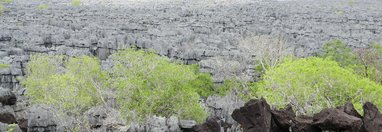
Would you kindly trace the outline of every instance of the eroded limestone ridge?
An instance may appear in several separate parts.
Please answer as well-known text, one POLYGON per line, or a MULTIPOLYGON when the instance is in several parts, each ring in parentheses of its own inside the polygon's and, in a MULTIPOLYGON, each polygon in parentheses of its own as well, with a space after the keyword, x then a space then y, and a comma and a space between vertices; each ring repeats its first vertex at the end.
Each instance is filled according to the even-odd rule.
MULTIPOLYGON (((230 0, 184 1, 179 0, 169 1, 152 1, 148 0, 139 2, 131 0, 118 5, 118 1, 106 0, 102 2, 84 1, 82 6, 75 7, 71 6, 69 1, 51 2, 47 9, 42 10, 35 7, 40 3, 22 0, 17 0, 12 4, 8 4, 9 11, 4 12, 0 18, 0 62, 13 65, 9 68, 1 71, 0 85, 6 88, 15 89, 19 88, 17 77, 25 75, 24 68, 28 59, 28 55, 34 53, 65 54, 73 56, 82 55, 94 55, 104 60, 115 50, 132 46, 148 49, 153 49, 162 55, 177 59, 181 59, 188 63, 199 63, 203 71, 212 73, 216 82, 221 82, 231 76, 241 76, 246 79, 251 79, 255 74, 252 63, 253 57, 251 52, 245 51, 240 43, 245 38, 262 35, 272 36, 276 39, 281 39, 285 40, 292 53, 298 56, 305 56, 312 55, 319 51, 324 42, 333 39, 341 39, 353 47, 363 47, 374 41, 381 42, 382 21, 381 2, 377 0, 350 1, 346 0, 333 1, 327 0, 313 1, 234 1, 230 0)), ((260 41, 246 44, 254 47, 261 45, 260 41)))

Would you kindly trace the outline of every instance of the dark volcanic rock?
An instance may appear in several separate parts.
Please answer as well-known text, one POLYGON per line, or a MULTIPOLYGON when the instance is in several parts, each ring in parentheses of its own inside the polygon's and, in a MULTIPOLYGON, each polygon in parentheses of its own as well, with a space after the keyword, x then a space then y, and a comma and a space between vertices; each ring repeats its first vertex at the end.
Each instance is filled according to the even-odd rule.
POLYGON ((358 113, 354 107, 354 106, 351 102, 347 102, 344 106, 339 107, 338 109, 348 114, 349 115, 356 116, 354 117, 362 118, 362 116, 358 113))
POLYGON ((321 132, 321 129, 318 128, 313 126, 313 118, 308 116, 299 116, 295 118, 295 122, 293 124, 291 128, 293 132, 321 132))
POLYGON ((232 114, 233 119, 240 123, 243 127, 244 131, 253 132, 257 131, 262 132, 267 132, 271 131, 272 121, 272 116, 271 114, 270 107, 265 100, 263 98, 259 100, 251 100, 244 105, 246 106, 244 106, 239 109, 234 110, 232 114))
POLYGON ((18 120, 18 125, 20 128, 22 132, 27 132, 28 126, 28 120, 26 119, 20 119, 22 120, 18 120))
POLYGON ((0 109, 0 122, 9 124, 16 123, 16 119, 15 117, 14 110, 9 106, 1 106, 0 109))
POLYGON ((288 107, 284 109, 280 110, 273 110, 272 113, 272 117, 275 122, 280 128, 284 130, 289 131, 289 129, 295 119, 294 119, 296 116, 291 106, 289 104, 288 107))
POLYGON ((2 103, 4 105, 13 105, 15 104, 17 100, 16 101, 16 96, 11 90, 2 88, 1 86, 0 88, 0 103, 2 103))
POLYGON ((315 114, 313 118, 314 123, 313 124, 323 130, 342 131, 357 132, 361 131, 362 127, 362 120, 359 118, 348 114, 338 109, 333 108, 323 109, 320 113, 315 114))
POLYGON ((200 125, 198 125, 193 128, 195 130, 193 131, 200 132, 218 132, 222 131, 220 130, 221 128, 218 122, 219 119, 215 118, 217 117, 211 117, 213 118, 209 118, 207 121, 200 125))
POLYGON ((375 105, 369 102, 366 102, 363 106, 364 114, 363 121, 365 129, 366 132, 382 132, 382 115, 378 109, 375 105))

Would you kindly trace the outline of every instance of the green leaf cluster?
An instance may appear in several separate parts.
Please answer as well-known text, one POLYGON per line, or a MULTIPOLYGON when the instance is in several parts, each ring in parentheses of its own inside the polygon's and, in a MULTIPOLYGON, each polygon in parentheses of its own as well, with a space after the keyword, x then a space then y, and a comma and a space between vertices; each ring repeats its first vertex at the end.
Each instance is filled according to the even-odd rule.
POLYGON ((353 50, 340 40, 333 40, 328 42, 323 45, 323 53, 320 57, 330 59, 337 62, 341 67, 350 68, 354 69, 355 68, 359 68, 360 61, 358 60, 357 56, 353 51, 353 50))
POLYGON ((200 122, 204 120, 207 116, 200 104, 198 102, 200 95, 207 96, 212 93, 212 80, 210 75, 199 73, 197 66, 173 63, 167 58, 159 56, 153 52, 145 52, 141 50, 127 49, 119 52, 111 56, 111 58, 115 63, 111 73, 113 81, 112 85, 118 89, 118 100, 122 106, 123 110, 134 110, 140 120, 144 119, 146 115, 158 115, 168 117, 172 115, 178 116, 184 119, 193 119, 200 122))
POLYGON ((72 5, 73 6, 80 6, 81 2, 80 0, 73 0, 71 1, 72 5))
POLYGON ((118 102, 122 115, 125 115, 126 119, 144 121, 148 116, 155 115, 168 117, 174 115, 184 119, 192 119, 202 123, 207 116, 207 114, 199 102, 201 97, 206 97, 216 92, 210 75, 205 73, 200 73, 198 65, 185 65, 181 63, 176 63, 165 57, 161 57, 153 52, 146 52, 142 50, 130 49, 122 50, 110 56, 113 63, 112 68, 106 71, 101 69, 100 62, 98 59, 89 56, 71 57, 60 55, 48 55, 38 54, 31 56, 31 61, 28 63, 26 79, 22 80, 22 85, 28 89, 27 96, 31 98, 32 103, 40 103, 54 106, 58 109, 67 114, 78 115, 92 107, 101 103, 105 103, 104 99, 105 95, 114 95, 118 102))
POLYGON ((18 129, 16 128, 18 127, 17 124, 8 124, 7 128, 7 132, 17 132, 18 129))
POLYGON ((376 43, 372 43, 369 47, 363 48, 357 48, 353 49, 347 46, 346 44, 339 40, 334 40, 324 44, 323 49, 323 53, 320 57, 328 59, 335 61, 340 64, 341 67, 345 68, 349 68, 353 69, 355 73, 374 81, 380 84, 382 83, 382 66, 380 65, 382 62, 382 47, 380 44, 376 43))
POLYGON ((31 98, 32 103, 40 103, 54 106, 64 113, 72 115, 78 115, 93 106, 102 103, 103 97, 102 99, 101 91, 106 89, 107 81, 107 74, 102 71, 98 59, 86 56, 82 56, 74 58, 61 55, 47 55, 37 54, 32 56, 31 55, 31 60, 28 64, 27 69, 28 74, 25 80, 22 81, 22 85, 28 89, 27 95, 31 98))
POLYGON ((358 111, 361 111, 362 105, 365 101, 371 101, 381 108, 382 104, 381 98, 382 90, 382 86, 368 79, 358 75, 350 68, 345 68, 341 67, 341 63, 338 63, 329 59, 326 59, 314 57, 297 59, 287 59, 275 69, 267 71, 264 76, 262 81, 258 82, 255 88, 257 89, 257 96, 266 98, 268 102, 277 107, 282 107, 291 103, 294 109, 301 114, 312 114, 318 112, 323 108, 334 107, 341 105, 348 101, 354 103, 355 107, 358 111))

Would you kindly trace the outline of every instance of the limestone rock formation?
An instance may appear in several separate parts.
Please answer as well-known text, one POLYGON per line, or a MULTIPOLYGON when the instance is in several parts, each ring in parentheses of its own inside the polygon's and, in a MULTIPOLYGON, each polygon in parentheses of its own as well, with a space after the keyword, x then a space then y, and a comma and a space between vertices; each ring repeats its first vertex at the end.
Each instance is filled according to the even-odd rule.
POLYGON ((58 131, 57 126, 58 126, 57 117, 54 112, 54 111, 56 111, 51 108, 46 106, 35 105, 37 106, 32 106, 29 110, 28 129, 28 131, 38 132, 47 131, 54 132, 58 131))

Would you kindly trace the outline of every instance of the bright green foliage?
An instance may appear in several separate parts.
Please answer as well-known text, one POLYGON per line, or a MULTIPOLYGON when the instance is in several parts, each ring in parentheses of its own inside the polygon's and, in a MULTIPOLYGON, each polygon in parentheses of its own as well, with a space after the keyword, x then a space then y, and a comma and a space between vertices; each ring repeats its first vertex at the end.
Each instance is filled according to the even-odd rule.
POLYGON ((255 93, 256 89, 253 89, 253 87, 255 83, 242 81, 237 79, 232 79, 228 80, 225 80, 223 84, 220 86, 216 88, 218 92, 214 93, 221 96, 224 96, 230 92, 234 92, 239 94, 238 95, 242 98, 241 99, 245 100, 249 100, 249 99, 254 96, 251 94, 255 93))
POLYGON ((28 74, 26 79, 21 82, 28 90, 27 96, 31 98, 32 103, 38 103, 51 105, 56 107, 64 113, 77 115, 91 107, 102 102, 103 98, 102 99, 101 91, 105 89, 106 85, 106 75, 101 69, 98 59, 90 57, 84 56, 73 58, 65 56, 39 55, 40 54, 31 56, 31 60, 28 64, 27 71, 28 74))
POLYGON ((80 0, 73 0, 71 1, 72 5, 73 6, 80 6, 81 2, 80 0))
POLYGON ((358 48, 354 50, 353 50, 347 46, 342 42, 339 40, 335 40, 325 44, 323 48, 324 49, 324 53, 322 56, 323 58, 327 58, 335 61, 339 63, 341 67, 348 68, 350 68, 354 70, 354 72, 365 77, 369 78, 369 79, 381 84, 382 82, 382 65, 380 65, 382 62, 382 47, 380 44, 374 43, 369 46, 371 47, 365 48, 358 48))
POLYGON ((197 67, 181 64, 173 63, 167 58, 158 56, 158 55, 152 52, 145 52, 141 50, 127 49, 129 50, 123 50, 111 56, 111 58, 115 63, 113 68, 111 71, 113 86, 117 88, 118 92, 118 100, 122 106, 122 110, 134 110, 138 117, 141 121, 149 115, 158 115, 168 117, 172 115, 176 115, 183 119, 193 119, 199 122, 203 121, 206 117, 206 113, 198 102, 200 98, 199 93, 206 96, 211 93, 210 90, 212 85, 211 80, 209 75, 201 74, 197 72, 197 67))
POLYGON ((360 64, 359 59, 358 61, 357 56, 353 51, 353 50, 346 45, 346 44, 339 40, 332 40, 332 41, 325 43, 323 47, 323 53, 322 57, 325 58, 327 58, 335 61, 342 67, 350 68, 354 69, 359 68, 360 64))
POLYGON ((17 132, 17 127, 16 129, 17 125, 18 124, 9 124, 7 127, 7 132, 17 132))
POLYGON ((10 3, 14 1, 12 0, 2 0, 2 2, 6 3, 10 3))
POLYGON ((0 69, 8 68, 10 66, 7 64, 0 64, 0 69))
POLYGON ((376 83, 366 78, 357 75, 350 69, 340 67, 339 64, 334 61, 326 59, 313 57, 296 60, 287 60, 276 68, 272 70, 267 71, 264 76, 264 80, 260 82, 254 87, 257 91, 258 97, 265 97, 273 106, 282 107, 290 103, 291 103, 295 110, 301 114, 310 114, 318 112, 323 108, 341 106, 347 101, 352 101, 358 111, 362 111, 362 104, 366 101, 371 101, 381 108, 382 104, 381 98, 382 91, 382 87, 376 83))

